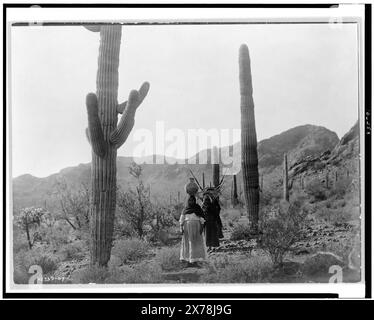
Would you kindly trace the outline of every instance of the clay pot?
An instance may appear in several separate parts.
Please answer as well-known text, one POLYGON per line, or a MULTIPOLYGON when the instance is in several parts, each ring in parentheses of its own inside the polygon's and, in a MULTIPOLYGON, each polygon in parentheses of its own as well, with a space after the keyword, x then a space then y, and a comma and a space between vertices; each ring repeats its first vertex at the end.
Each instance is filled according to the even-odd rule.
POLYGON ((198 185, 195 183, 194 178, 190 178, 190 182, 185 185, 185 189, 186 193, 192 196, 195 196, 198 191, 198 185))

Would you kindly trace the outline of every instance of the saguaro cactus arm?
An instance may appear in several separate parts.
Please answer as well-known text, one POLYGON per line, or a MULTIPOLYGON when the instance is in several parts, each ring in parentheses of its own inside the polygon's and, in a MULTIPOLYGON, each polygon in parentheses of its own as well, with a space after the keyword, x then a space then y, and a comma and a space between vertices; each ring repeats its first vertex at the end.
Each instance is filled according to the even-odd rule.
POLYGON ((104 157, 106 153, 106 144, 104 139, 104 135, 102 129, 101 124, 98 113, 98 103, 96 95, 93 93, 89 93, 86 98, 86 104, 88 116, 88 137, 90 141, 92 148, 96 155, 100 157, 104 157))
POLYGON ((89 135, 89 131, 88 126, 85 130, 86 137, 88 142, 90 143, 88 144, 91 144, 91 140, 89 135))
POLYGON ((116 129, 112 133, 110 138, 110 142, 115 145, 119 148, 127 139, 129 134, 134 126, 135 120, 135 113, 137 109, 144 99, 147 94, 149 90, 149 83, 145 82, 141 87, 139 91, 133 90, 130 92, 128 101, 123 104, 126 104, 126 108, 123 112, 122 116, 118 125, 116 129))
MULTIPOLYGON (((150 85, 149 84, 148 82, 144 82, 140 88, 138 92, 139 94, 139 105, 140 105, 146 96, 149 90, 150 85)), ((127 107, 128 101, 126 101, 122 103, 117 105, 117 112, 121 114, 125 111, 126 107, 127 107)))

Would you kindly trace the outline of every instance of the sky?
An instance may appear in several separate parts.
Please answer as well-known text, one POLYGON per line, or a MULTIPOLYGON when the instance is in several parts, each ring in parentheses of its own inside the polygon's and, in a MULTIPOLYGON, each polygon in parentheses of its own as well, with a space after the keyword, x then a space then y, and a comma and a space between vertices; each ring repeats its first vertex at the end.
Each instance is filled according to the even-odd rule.
MULTIPOLYGON (((339 27, 323 24, 252 24, 248 25, 173 25, 123 26, 120 56, 118 102, 126 101, 130 90, 139 88, 143 81, 149 81, 151 86, 148 95, 136 113, 135 126, 127 141, 118 151, 119 156, 132 156, 139 143, 135 137, 145 130, 153 134, 154 154, 162 138, 156 135, 156 124, 162 125, 167 133, 174 128, 185 134, 192 129, 225 129, 231 131, 240 129, 240 102, 238 68, 238 54, 241 43, 247 44, 250 51, 257 136, 259 141, 299 125, 310 124, 323 126, 337 133, 340 138, 352 127, 358 117, 358 71, 356 25, 348 24, 339 27)), ((99 34, 91 32, 80 26, 27 26, 11 28, 11 121, 12 173, 13 177, 28 173, 38 177, 44 177, 57 172, 64 168, 91 161, 91 150, 84 133, 87 126, 85 99, 87 93, 96 91, 95 87, 99 42, 99 34)), ((167 145, 173 140, 166 136, 163 143, 167 145)))

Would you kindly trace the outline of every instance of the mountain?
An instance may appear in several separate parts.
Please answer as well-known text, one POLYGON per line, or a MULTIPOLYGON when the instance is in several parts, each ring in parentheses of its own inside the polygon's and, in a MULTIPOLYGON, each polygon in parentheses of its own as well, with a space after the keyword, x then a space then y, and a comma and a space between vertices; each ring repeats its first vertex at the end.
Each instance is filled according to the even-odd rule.
MULTIPOLYGON (((283 154, 288 153, 291 180, 301 173, 306 174, 305 167, 312 165, 307 159, 318 158, 327 152, 331 159, 337 161, 343 151, 347 149, 350 141, 358 135, 358 130, 352 128, 340 141, 335 133, 323 127, 310 125, 303 125, 291 129, 259 142, 258 146, 259 160, 259 169, 265 185, 270 184, 279 185, 282 175, 283 154)), ((90 170, 90 163, 63 169, 58 173, 40 179, 28 174, 13 179, 13 201, 15 210, 28 206, 45 206, 49 209, 58 209, 58 204, 53 194, 55 183, 62 178, 73 188, 77 188, 83 183, 89 184, 90 170)), ((151 196, 168 201, 171 196, 175 201, 179 190, 182 201, 184 197, 184 186, 190 176, 190 169, 202 184, 202 173, 204 172, 207 185, 212 179, 211 164, 189 164, 198 158, 203 160, 207 151, 203 151, 188 160, 183 164, 168 164, 176 161, 169 159, 167 164, 143 164, 143 182, 151 188, 151 196)), ((135 184, 135 179, 129 175, 128 168, 134 159, 128 157, 117 157, 117 177, 118 185, 124 189, 131 187, 135 184)), ((231 147, 233 151, 232 157, 235 164, 240 171, 240 143, 231 147)), ((224 195, 229 198, 232 178, 226 177, 224 195)), ((221 152, 223 159, 228 153, 229 147, 223 147, 221 152)), ((241 188, 241 175, 239 172, 238 177, 239 191, 241 188)), ((224 168, 222 173, 227 173, 224 168)))
POLYGON ((280 134, 259 142, 258 146, 259 160, 259 166, 263 168, 271 169, 282 164, 284 154, 287 153, 289 161, 291 165, 304 157, 318 154, 325 151, 334 148, 339 141, 337 134, 321 126, 305 125, 290 129, 280 134))

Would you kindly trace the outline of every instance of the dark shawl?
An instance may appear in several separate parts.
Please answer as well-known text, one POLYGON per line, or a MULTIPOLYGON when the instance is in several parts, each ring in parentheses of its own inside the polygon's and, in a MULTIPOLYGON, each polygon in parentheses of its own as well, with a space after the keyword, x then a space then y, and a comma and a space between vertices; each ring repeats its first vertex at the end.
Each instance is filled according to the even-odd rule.
POLYGON ((183 211, 184 216, 185 215, 195 213, 197 216, 202 217, 204 218, 204 214, 203 211, 199 205, 195 203, 194 205, 189 205, 187 204, 183 211))

